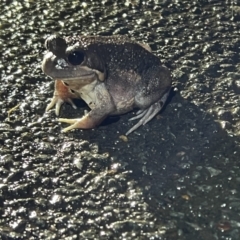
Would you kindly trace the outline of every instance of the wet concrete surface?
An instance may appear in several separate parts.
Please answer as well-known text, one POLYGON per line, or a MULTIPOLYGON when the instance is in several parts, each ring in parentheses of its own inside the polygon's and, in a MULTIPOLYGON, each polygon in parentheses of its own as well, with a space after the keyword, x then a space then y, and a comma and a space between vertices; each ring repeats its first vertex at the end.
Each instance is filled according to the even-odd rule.
MULTIPOLYGON (((1 77, 0 100, 1 104, 0 121, 0 215, 0 232, 2 239, 173 239, 193 240, 240 239, 240 234, 240 195, 239 191, 240 173, 239 155, 240 105, 240 70, 239 61, 240 3, 235 1, 128 1, 124 3, 109 1, 73 2, 59 1, 7 1, 1 1, 0 30, 1 59, 0 63, 1 77), (167 105, 158 117, 125 138, 120 137, 133 125, 127 120, 135 114, 130 113, 117 118, 109 118, 98 128, 91 130, 77 130, 64 134, 60 132, 65 125, 58 122, 53 110, 45 114, 45 109, 53 94, 53 81, 43 74, 40 67, 44 51, 44 39, 55 32, 65 35, 90 34, 99 35, 109 35, 124 34, 151 45, 153 51, 172 72, 174 81, 173 89, 167 105)), ((61 116, 80 117, 87 105, 77 100, 78 112, 66 104, 62 107, 61 116)))

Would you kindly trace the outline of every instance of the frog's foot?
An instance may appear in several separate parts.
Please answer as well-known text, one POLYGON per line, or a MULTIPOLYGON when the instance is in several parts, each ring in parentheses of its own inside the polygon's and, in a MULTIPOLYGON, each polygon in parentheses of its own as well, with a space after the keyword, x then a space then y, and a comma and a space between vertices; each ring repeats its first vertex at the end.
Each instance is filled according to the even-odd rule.
POLYGON ((159 101, 153 104, 148 108, 146 109, 140 110, 137 112, 135 117, 129 119, 129 121, 136 120, 136 119, 140 119, 138 123, 131 128, 126 134, 127 135, 128 135, 135 130, 141 126, 144 125, 152 119, 163 107, 165 102, 166 102, 168 95, 168 93, 166 93, 159 101))
POLYGON ((98 119, 92 118, 92 117, 88 115, 90 114, 91 116, 91 112, 87 113, 86 111, 85 114, 82 118, 71 119, 65 118, 59 118, 58 121, 61 122, 72 124, 70 126, 63 129, 62 132, 67 132, 73 129, 79 129, 77 128, 84 129, 90 129, 95 127, 101 123, 102 119, 98 119))
POLYGON ((71 98, 63 98, 58 95, 54 95, 51 101, 48 105, 46 109, 46 111, 47 111, 54 107, 55 105, 55 114, 58 116, 60 112, 60 109, 62 105, 64 102, 68 102, 74 109, 77 109, 76 105, 73 102, 71 98))
POLYGON ((51 101, 48 105, 46 109, 46 112, 55 106, 55 112, 58 117, 60 110, 60 109, 63 103, 66 102, 67 102, 75 109, 77 108, 75 104, 73 103, 72 98, 76 97, 73 93, 69 92, 69 90, 67 86, 60 80, 55 80, 55 88, 54 95, 51 101))
POLYGON ((148 108, 142 111, 138 111, 137 113, 139 113, 138 115, 128 120, 131 120, 129 121, 141 118, 138 123, 131 128, 126 134, 127 135, 134 131, 141 126, 146 124, 148 122, 161 110, 162 106, 160 102, 156 102, 148 108))

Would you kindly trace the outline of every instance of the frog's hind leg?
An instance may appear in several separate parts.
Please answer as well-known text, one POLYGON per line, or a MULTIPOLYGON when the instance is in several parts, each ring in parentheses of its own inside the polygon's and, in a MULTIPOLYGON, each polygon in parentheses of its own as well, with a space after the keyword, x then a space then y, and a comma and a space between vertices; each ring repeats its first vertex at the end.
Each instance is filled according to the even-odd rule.
POLYGON ((156 102, 146 109, 142 109, 138 111, 136 116, 128 120, 130 121, 138 119, 140 119, 138 123, 131 128, 126 134, 127 135, 129 134, 141 126, 146 124, 148 122, 154 117, 155 117, 158 112, 163 108, 165 102, 166 102, 169 92, 166 92, 161 99, 156 102))

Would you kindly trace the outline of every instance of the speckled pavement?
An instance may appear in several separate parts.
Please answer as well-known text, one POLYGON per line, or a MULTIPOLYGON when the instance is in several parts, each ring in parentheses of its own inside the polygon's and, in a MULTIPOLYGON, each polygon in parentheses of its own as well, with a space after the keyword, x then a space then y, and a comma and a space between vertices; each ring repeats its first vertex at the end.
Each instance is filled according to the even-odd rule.
MULTIPOLYGON (((240 44, 240 1, 219 1, 215 0, 183 1, 109 1, 15 1, 1 0, 0 5, 0 71, 1 77, 0 98, 0 235, 1 239, 42 239, 46 240, 101 239, 132 239, 197 240, 240 239, 240 194, 239 190, 240 176, 240 60, 239 56, 240 44), (45 109, 53 94, 53 81, 41 72, 41 63, 44 52, 44 39, 53 33, 68 35, 83 34, 106 35, 123 34, 150 45, 153 51, 172 72, 174 83, 168 102, 163 111, 156 118, 127 137, 121 136, 134 124, 128 121, 135 113, 107 119, 99 128, 91 130, 77 130, 64 134, 60 132, 66 125, 58 122, 53 110, 45 113, 45 109)), ((80 117, 88 107, 81 101, 75 101, 78 107, 77 111, 66 104, 61 108, 61 117, 80 117)))

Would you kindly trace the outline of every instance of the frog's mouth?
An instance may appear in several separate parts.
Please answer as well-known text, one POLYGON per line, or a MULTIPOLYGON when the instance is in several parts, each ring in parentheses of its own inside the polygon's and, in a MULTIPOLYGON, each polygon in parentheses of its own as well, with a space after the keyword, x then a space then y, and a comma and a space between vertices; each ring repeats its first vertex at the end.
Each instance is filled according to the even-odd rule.
POLYGON ((77 65, 79 66, 69 64, 64 58, 59 58, 52 53, 53 52, 48 52, 44 57, 42 64, 42 69, 45 74, 53 78, 54 79, 59 79, 71 81, 71 80, 75 81, 76 80, 94 80, 98 79, 101 81, 103 81, 105 77, 103 73, 97 70, 89 68, 90 67, 85 66, 77 65))

